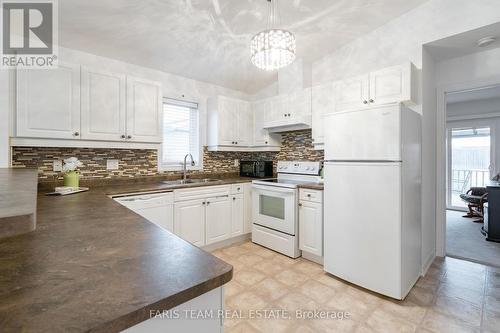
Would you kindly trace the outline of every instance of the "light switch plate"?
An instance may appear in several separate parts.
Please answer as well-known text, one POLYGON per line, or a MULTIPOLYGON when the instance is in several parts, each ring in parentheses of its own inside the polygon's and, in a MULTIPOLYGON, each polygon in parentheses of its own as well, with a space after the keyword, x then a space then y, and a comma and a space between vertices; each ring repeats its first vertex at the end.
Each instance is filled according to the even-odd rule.
POLYGON ((237 167, 239 166, 239 161, 240 160, 236 159, 234 161, 234 166, 237 167))
POLYGON ((62 161, 60 160, 57 160, 53 161, 53 171, 56 172, 61 172, 62 170, 62 161))
POLYGON ((118 170, 119 168, 119 160, 113 159, 108 159, 106 162, 106 169, 109 170, 118 170))

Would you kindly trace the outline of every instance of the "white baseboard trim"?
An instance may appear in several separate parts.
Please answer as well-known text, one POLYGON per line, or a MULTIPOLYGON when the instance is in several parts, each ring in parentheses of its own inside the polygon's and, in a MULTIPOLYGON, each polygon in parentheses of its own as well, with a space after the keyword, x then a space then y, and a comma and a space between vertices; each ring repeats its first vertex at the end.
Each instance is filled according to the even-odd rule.
POLYGON ((302 256, 303 258, 316 263, 320 265, 323 265, 323 258, 322 256, 318 256, 314 254, 312 254, 308 252, 302 251, 302 256))
POLYGON ((251 239, 251 233, 241 235, 231 238, 215 243, 207 245, 202 247, 202 249, 209 252, 212 251, 232 245, 236 243, 238 243, 251 239))
POLYGON ((421 276, 425 276, 429 268, 433 262, 434 260, 437 256, 435 255, 435 251, 432 251, 431 253, 426 259, 423 263, 422 269, 421 276))

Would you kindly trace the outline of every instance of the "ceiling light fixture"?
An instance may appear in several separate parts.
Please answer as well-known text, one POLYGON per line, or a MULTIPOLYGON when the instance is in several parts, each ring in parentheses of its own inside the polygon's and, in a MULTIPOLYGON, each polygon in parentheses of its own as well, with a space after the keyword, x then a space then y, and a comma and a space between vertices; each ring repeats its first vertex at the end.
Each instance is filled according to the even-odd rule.
POLYGON ((279 15, 278 0, 267 0, 269 3, 269 14, 268 29, 257 34, 252 38, 250 46, 251 52, 251 62, 257 67, 269 71, 276 70, 287 66, 295 60, 296 54, 296 40, 294 35, 289 31, 278 28, 280 24, 279 15))
POLYGON ((477 45, 479 47, 486 47, 494 43, 497 39, 498 38, 491 36, 487 36, 489 37, 485 37, 478 40, 477 45))

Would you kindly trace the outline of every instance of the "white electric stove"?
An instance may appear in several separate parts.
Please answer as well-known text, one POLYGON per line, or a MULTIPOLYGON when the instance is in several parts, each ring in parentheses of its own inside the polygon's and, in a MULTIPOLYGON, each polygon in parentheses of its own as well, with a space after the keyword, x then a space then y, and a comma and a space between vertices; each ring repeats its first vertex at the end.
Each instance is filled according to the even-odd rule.
POLYGON ((321 167, 321 162, 283 161, 279 161, 277 167, 278 174, 277 178, 257 180, 252 181, 253 213, 253 218, 252 241, 293 258, 300 257, 300 251, 298 247, 298 185, 308 183, 317 183, 321 181, 320 173, 321 167))

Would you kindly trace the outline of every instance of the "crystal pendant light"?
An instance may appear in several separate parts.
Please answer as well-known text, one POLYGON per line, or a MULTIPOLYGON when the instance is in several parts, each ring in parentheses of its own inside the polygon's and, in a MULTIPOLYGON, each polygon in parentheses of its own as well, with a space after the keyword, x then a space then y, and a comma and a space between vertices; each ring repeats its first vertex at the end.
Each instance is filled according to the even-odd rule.
POLYGON ((293 62, 295 58, 296 48, 296 40, 294 35, 289 31, 277 28, 280 23, 278 9, 278 0, 267 0, 269 3, 269 27, 268 29, 257 34, 252 38, 250 46, 251 52, 251 62, 257 67, 269 71, 276 70, 287 66, 293 62))

